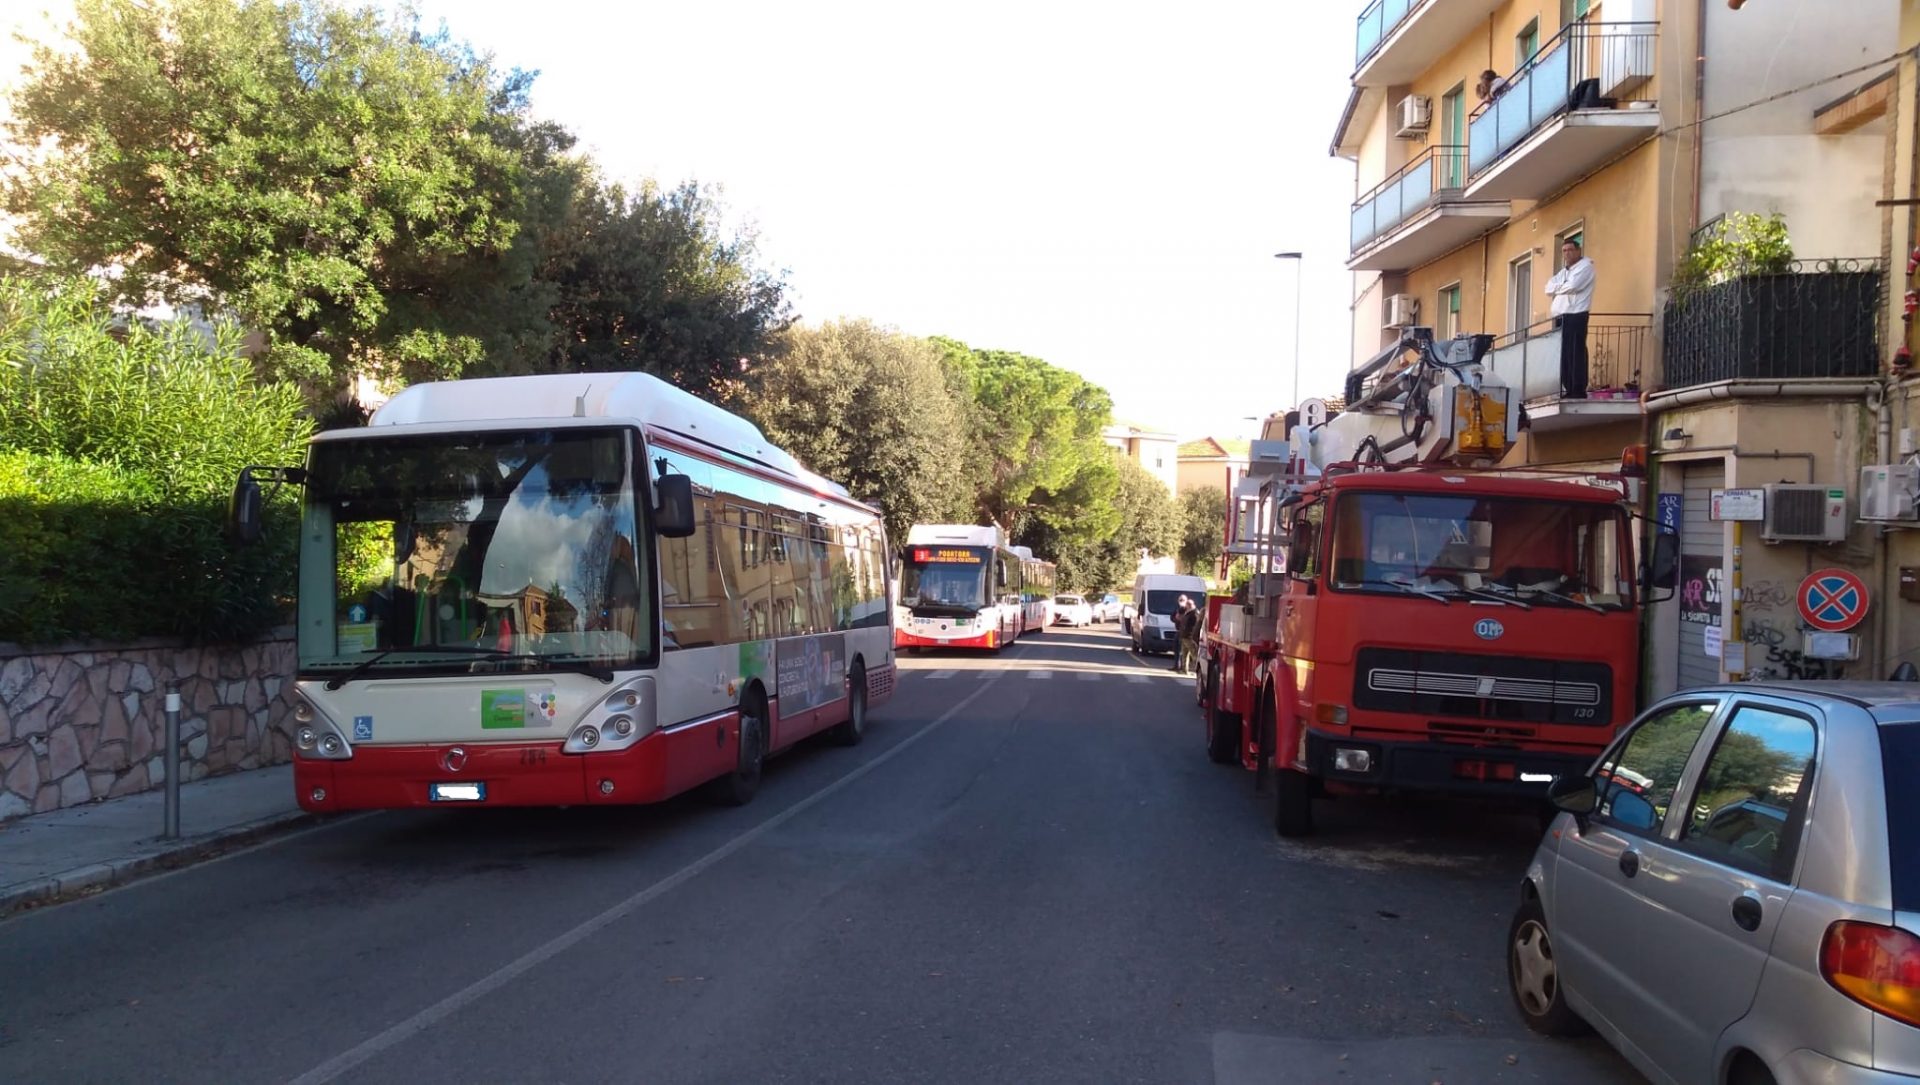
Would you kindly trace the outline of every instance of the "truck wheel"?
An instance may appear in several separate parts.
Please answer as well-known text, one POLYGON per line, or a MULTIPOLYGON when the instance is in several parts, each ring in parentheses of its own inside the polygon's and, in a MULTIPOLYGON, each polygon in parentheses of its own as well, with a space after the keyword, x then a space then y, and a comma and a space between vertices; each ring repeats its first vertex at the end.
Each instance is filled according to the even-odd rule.
POLYGON ((1313 829, 1313 811, 1312 807, 1313 781, 1304 774, 1291 769, 1279 768, 1274 771, 1276 796, 1275 811, 1275 830, 1281 837, 1296 837, 1310 834, 1313 829))
POLYGON ((1220 710, 1217 706, 1219 694, 1219 675, 1216 669, 1210 672, 1208 700, 1203 709, 1207 715, 1207 752, 1210 761, 1217 764, 1236 764, 1240 758, 1242 724, 1239 715, 1220 710))

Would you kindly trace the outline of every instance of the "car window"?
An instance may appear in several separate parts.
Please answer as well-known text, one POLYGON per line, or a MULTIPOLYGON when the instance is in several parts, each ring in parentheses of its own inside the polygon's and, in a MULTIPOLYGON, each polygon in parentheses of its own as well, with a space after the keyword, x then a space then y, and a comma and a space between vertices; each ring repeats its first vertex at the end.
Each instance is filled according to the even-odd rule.
POLYGON ((1920 911, 1920 789, 1911 784, 1920 777, 1920 722, 1880 727, 1884 797, 1888 826, 1894 910, 1900 911, 1920 911))
POLYGON ((1630 832, 1652 835, 1659 831, 1686 767, 1702 733, 1717 707, 1710 701, 1676 705, 1652 715, 1635 727, 1595 773, 1601 796, 1594 815, 1606 823, 1630 832))
POLYGON ((1805 798, 1811 785, 1816 739, 1815 724, 1805 717, 1755 705, 1738 705, 1706 762, 1680 837, 1683 850, 1765 877, 1784 882, 1789 880, 1805 814, 1805 798))

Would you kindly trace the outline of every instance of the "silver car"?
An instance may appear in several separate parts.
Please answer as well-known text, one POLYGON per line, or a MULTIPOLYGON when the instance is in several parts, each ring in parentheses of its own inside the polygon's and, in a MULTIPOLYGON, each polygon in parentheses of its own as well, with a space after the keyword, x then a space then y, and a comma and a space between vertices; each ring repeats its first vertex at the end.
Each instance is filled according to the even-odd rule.
POLYGON ((1920 1081, 1920 687, 1911 683, 1798 682, 1746 684, 1688 690, 1656 703, 1620 735, 1589 776, 1553 780, 1548 793, 1560 810, 1530 865, 1508 939, 1508 973, 1515 1002, 1530 1028, 1556 1036, 1596 1029, 1653 1081, 1681 1083, 1883 1083, 1920 1081))

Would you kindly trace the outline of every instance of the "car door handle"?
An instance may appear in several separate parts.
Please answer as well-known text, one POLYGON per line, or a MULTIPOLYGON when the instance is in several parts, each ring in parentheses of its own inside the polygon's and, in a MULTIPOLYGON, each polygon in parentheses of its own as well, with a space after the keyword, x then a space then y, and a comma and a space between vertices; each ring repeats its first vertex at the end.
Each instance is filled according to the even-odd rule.
POLYGON ((1732 902, 1732 913, 1735 923, 1745 931, 1756 931, 1763 919, 1763 909, 1760 901, 1750 896, 1743 895, 1732 902))
POLYGON ((1626 850, 1621 855, 1619 861, 1620 870, 1626 877, 1631 878, 1637 875, 1640 867, 1640 860, 1636 851, 1626 850))

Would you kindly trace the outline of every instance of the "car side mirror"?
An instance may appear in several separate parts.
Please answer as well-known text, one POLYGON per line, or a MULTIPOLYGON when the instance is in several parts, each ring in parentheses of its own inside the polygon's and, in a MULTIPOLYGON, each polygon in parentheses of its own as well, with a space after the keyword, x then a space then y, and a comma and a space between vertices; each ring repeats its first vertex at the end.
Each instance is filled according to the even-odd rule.
POLYGON ((682 474, 665 474, 655 480, 656 505, 654 510, 655 530, 659 535, 669 538, 684 538, 692 535, 696 529, 692 482, 689 476, 682 474))
POLYGON ((235 545, 251 545, 257 542, 263 533, 263 514, 264 498, 260 485, 254 477, 252 468, 242 468, 239 473, 229 504, 226 526, 226 537, 235 545))
POLYGON ((1582 818, 1590 814, 1597 808, 1599 795, 1597 784, 1591 777, 1580 775, 1562 775, 1550 782, 1547 789, 1547 797, 1550 803, 1560 810, 1582 818))

